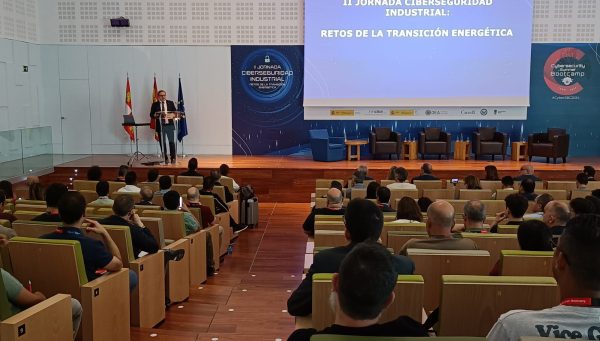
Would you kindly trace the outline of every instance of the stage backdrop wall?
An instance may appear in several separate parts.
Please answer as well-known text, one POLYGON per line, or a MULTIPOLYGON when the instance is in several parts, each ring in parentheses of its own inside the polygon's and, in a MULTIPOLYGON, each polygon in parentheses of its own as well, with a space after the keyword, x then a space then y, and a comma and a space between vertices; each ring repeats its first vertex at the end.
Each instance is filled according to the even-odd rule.
MULTIPOLYGON (((531 92, 531 106, 528 111, 528 118, 524 121, 457 120, 451 121, 440 120, 433 113, 429 120, 417 121, 303 121, 299 114, 302 110, 302 77, 296 77, 302 70, 301 47, 274 47, 240 46, 232 47, 232 61, 233 153, 245 155, 264 154, 305 154, 310 152, 308 145, 308 129, 323 128, 330 130, 330 136, 344 136, 350 139, 367 139, 371 127, 388 126, 403 134, 403 138, 414 139, 423 127, 439 126, 453 134, 453 140, 472 138, 472 133, 477 127, 492 126, 510 134, 511 141, 527 139, 529 133, 545 131, 549 127, 565 127, 571 135, 570 156, 600 155, 600 67, 599 44, 532 44, 531 92), (241 76, 243 71, 264 69, 266 65, 287 65, 295 72, 293 77, 283 77, 281 84, 274 84, 265 96, 254 96, 255 88, 269 81, 241 76), (544 76, 545 67, 561 62, 574 65, 576 75, 554 77, 555 82, 548 84, 544 76), (561 59, 554 56, 575 53, 580 50, 583 55, 579 60, 567 57, 561 59), (290 90, 285 96, 269 97, 270 93, 282 93, 290 90), (267 55, 271 62, 265 63, 267 55), (577 50, 563 50, 570 48, 577 50)), ((484 115, 480 111, 472 115, 484 115)), ((495 115, 491 110, 487 115, 495 115)), ((363 147, 362 152, 366 152, 367 148, 363 147)))

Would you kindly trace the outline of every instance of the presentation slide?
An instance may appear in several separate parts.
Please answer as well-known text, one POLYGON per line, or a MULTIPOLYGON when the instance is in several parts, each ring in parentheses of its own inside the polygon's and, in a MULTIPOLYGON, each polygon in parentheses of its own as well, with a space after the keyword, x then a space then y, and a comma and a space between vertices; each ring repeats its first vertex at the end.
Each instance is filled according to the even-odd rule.
POLYGON ((304 107, 436 107, 529 106, 529 94, 532 30, 533 0, 305 0, 305 58, 304 107))

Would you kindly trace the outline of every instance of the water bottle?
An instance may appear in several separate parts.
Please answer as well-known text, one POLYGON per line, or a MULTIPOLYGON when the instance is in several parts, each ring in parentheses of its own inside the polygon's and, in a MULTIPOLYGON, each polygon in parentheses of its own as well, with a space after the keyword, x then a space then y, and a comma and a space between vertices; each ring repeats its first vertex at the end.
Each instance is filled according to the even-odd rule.
POLYGON ((230 244, 227 249, 227 254, 230 255, 233 253, 233 245, 230 244))

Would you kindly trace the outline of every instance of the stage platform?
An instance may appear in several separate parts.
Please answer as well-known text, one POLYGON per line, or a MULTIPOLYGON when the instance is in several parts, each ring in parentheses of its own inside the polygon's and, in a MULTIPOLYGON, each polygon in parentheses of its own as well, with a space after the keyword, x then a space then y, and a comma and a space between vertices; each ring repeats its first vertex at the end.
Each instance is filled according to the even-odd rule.
MULTIPOLYGON (((370 160, 327 162, 318 162, 305 157, 285 156, 196 155, 182 158, 174 165, 143 166, 138 160, 130 167, 137 172, 139 181, 145 181, 147 171, 151 168, 158 168, 161 175, 176 175, 186 170, 188 161, 192 156, 198 159, 201 174, 207 174, 212 169, 217 169, 223 162, 231 167, 231 175, 240 184, 252 184, 261 202, 310 202, 310 194, 314 192, 315 178, 334 178, 349 179, 356 168, 363 163, 368 167, 370 176, 376 179, 385 179, 391 166, 401 166, 407 169, 411 178, 417 175, 423 162, 428 162, 432 164, 435 175, 443 179, 460 178, 470 174, 480 177, 484 177, 484 167, 491 164, 498 168, 500 177, 508 175, 517 177, 521 166, 530 162, 478 160, 459 161, 455 160, 415 160, 411 161, 401 160, 370 160)), ((54 173, 43 176, 43 182, 59 181, 67 184, 72 179, 85 179, 87 168, 93 165, 100 165, 103 169, 103 178, 109 180, 116 178, 117 170, 120 165, 128 163, 128 155, 83 155, 75 160, 55 165, 54 173)), ((535 169, 535 174, 545 180, 575 180, 576 175, 581 171, 584 165, 591 165, 600 170, 600 157, 596 158, 570 158, 566 164, 545 163, 545 159, 536 157, 532 163, 535 169)))

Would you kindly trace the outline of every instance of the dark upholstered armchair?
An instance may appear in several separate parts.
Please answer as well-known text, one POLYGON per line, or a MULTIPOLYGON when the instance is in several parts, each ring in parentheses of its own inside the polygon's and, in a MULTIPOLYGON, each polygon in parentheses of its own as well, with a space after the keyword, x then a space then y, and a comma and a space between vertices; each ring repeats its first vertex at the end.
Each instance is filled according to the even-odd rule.
POLYGON ((450 156, 451 134, 443 131, 439 128, 425 128, 424 131, 419 133, 419 153, 421 154, 421 158, 424 159, 424 154, 438 154, 438 158, 441 159, 441 155, 445 154, 449 160, 450 156))
POLYGON ((373 128, 373 132, 370 132, 369 138, 371 153, 374 156, 378 154, 388 154, 390 159, 391 159, 392 154, 396 154, 399 161, 401 159, 402 147, 401 134, 392 131, 391 128, 379 127, 377 128, 373 128))
POLYGON ((533 156, 537 156, 546 157, 546 162, 549 162, 549 158, 553 158, 555 164, 558 157, 562 158, 565 164, 569 149, 569 142, 570 138, 565 129, 559 128, 549 128, 546 133, 538 133, 530 134, 528 140, 528 150, 529 160, 531 161, 533 156))
POLYGON ((472 150, 475 155, 475 159, 477 159, 479 155, 492 155, 492 160, 494 160, 495 155, 501 155, 503 160, 505 160, 508 137, 507 139, 507 133, 497 132, 495 127, 482 127, 473 133, 474 137, 472 150))
POLYGON ((309 130, 310 142, 314 161, 339 161, 345 159, 345 150, 344 137, 330 137, 326 129, 315 129, 313 130, 309 130))

